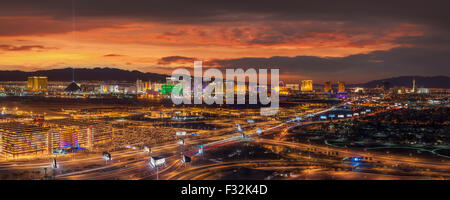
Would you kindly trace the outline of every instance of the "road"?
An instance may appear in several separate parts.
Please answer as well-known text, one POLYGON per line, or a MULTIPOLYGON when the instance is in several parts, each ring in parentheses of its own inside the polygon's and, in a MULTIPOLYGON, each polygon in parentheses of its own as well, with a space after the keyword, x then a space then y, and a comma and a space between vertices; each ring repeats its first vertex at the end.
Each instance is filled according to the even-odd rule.
MULTIPOLYGON (((254 130, 245 130, 245 139, 233 129, 227 130, 223 134, 215 135, 206 138, 194 139, 186 139, 184 147, 174 143, 153 146, 151 154, 139 150, 127 149, 111 152, 113 159, 109 161, 104 160, 100 155, 81 158, 71 158, 65 157, 57 159, 58 169, 52 169, 49 160, 6 162, 0 163, 0 171, 21 170, 43 170, 47 168, 47 179, 91 180, 108 179, 124 179, 128 180, 149 179, 209 179, 214 177, 215 172, 229 170, 238 167, 247 167, 268 170, 278 170, 292 168, 302 169, 309 174, 313 169, 319 172, 328 171, 326 167, 348 169, 348 165, 342 165, 341 157, 361 156, 365 158, 363 162, 374 163, 389 166, 407 166, 413 168, 427 169, 431 173, 435 172, 450 178, 450 163, 408 157, 397 155, 386 155, 379 153, 369 152, 338 148, 322 145, 316 145, 261 138, 254 130), (324 158, 313 160, 306 158, 294 161, 272 160, 247 160, 206 164, 195 166, 181 162, 181 153, 192 157, 201 156, 198 152, 199 147, 195 145, 203 144, 203 150, 207 151, 220 148, 224 146, 241 142, 246 142, 250 140, 254 143, 282 146, 327 156, 324 158), (165 155, 167 164, 156 169, 149 166, 149 158, 156 155, 165 155)), ((263 130, 263 135, 279 133, 282 137, 291 128, 298 126, 294 118, 275 126, 263 130)), ((301 127, 316 123, 325 123, 329 121, 311 121, 302 123, 301 127)), ((312 114, 318 115, 332 110, 332 107, 312 114)), ((272 122, 258 123, 259 127, 266 126, 272 122)), ((381 173, 387 169, 375 169, 370 169, 381 173)), ((344 172, 327 172, 327 174, 339 174, 344 172)), ((297 176, 305 178, 305 174, 297 176)))

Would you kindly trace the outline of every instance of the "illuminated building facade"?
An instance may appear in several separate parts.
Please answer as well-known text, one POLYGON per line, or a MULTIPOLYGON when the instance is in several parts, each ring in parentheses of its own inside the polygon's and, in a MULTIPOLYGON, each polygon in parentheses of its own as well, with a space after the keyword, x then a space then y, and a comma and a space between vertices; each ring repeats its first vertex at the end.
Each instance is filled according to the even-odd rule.
POLYGON ((15 122, 16 123, 2 123, 0 126, 0 136, 1 140, 0 153, 6 157, 10 156, 15 157, 23 155, 38 154, 44 154, 47 150, 48 133, 49 129, 36 126, 19 123, 15 122))
POLYGON ((103 143, 111 140, 113 131, 112 126, 103 123, 81 120, 55 120, 47 121, 39 125, 15 122, 13 123, 0 123, 0 155, 7 158, 11 157, 13 158, 25 156, 34 156, 39 155, 52 154, 54 149, 76 149, 80 148, 85 149, 92 149, 95 145, 103 143))
POLYGON ((139 93, 144 93, 148 90, 151 90, 153 88, 152 85, 151 81, 143 81, 138 79, 136 82, 136 92, 139 93))
POLYGON ((324 92, 326 93, 330 93, 332 89, 331 82, 329 81, 328 80, 325 84, 324 88, 324 92))
POLYGON ((299 84, 286 84, 286 86, 285 86, 288 90, 295 91, 299 91, 300 89, 300 88, 299 84))
POLYGON ((152 86, 152 90, 155 91, 160 91, 162 88, 163 83, 153 83, 152 86))
POLYGON ((418 88, 417 93, 422 94, 429 94, 430 92, 431 91, 427 88, 418 88))
POLYGON ((142 80, 137 79, 136 82, 136 92, 138 93, 142 92, 142 80))
POLYGON ((101 85, 100 88, 100 93, 108 94, 109 93, 119 93, 119 86, 117 85, 101 85))
POLYGON ((339 81, 338 84, 338 93, 344 93, 345 91, 345 82, 339 81))
POLYGON ((34 92, 43 91, 47 91, 48 83, 48 78, 46 77, 32 76, 34 77, 28 77, 27 88, 28 91, 34 92))
MULTIPOLYGON (((50 126, 54 129, 61 127, 69 127, 75 129, 78 135, 80 143, 79 142, 80 146, 85 147, 89 149, 95 146, 93 145, 103 143, 110 140, 112 136, 113 129, 111 124, 102 121, 88 120, 77 120, 65 119, 63 120, 53 120, 47 121, 46 126, 50 126)), ((70 138, 68 135, 65 139, 70 138)))
POLYGON ((304 92, 312 92, 313 90, 313 81, 311 80, 302 80, 301 83, 301 91, 304 92))
POLYGON ((289 89, 286 88, 288 87, 279 87, 279 95, 282 96, 286 96, 290 95, 289 89))

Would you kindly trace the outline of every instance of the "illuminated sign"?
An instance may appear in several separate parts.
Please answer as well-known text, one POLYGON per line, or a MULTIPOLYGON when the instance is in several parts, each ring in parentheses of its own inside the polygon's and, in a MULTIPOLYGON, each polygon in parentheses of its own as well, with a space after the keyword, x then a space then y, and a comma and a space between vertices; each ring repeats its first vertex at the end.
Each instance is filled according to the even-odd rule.
POLYGON ((172 92, 173 90, 176 94, 177 93, 181 94, 183 92, 182 87, 183 86, 177 85, 169 85, 165 84, 161 86, 161 88, 158 92, 164 95, 169 94, 173 93, 172 92))
POLYGON ((60 155, 65 155, 66 154, 66 150, 64 149, 53 149, 53 154, 60 155))
POLYGON ((199 145, 200 149, 199 147, 198 154, 203 154, 204 150, 203 145, 199 145))
POLYGON ((242 129, 240 124, 236 124, 237 128, 239 132, 242 132, 242 129))
POLYGON ((153 167, 158 167, 164 165, 166 163, 165 158, 151 157, 150 161, 150 165, 153 167))
POLYGON ((103 154, 103 158, 108 161, 108 160, 112 160, 111 154, 107 152, 104 152, 103 154))
POLYGON ((184 163, 191 162, 191 158, 185 155, 183 155, 181 161, 184 163))
POLYGON ((185 136, 186 135, 186 131, 177 131, 176 134, 176 136, 185 136))

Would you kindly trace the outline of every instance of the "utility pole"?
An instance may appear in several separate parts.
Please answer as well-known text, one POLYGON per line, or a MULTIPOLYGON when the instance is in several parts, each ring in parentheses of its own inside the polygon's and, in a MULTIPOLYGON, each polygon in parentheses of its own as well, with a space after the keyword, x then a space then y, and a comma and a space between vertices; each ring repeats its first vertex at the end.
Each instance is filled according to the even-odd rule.
POLYGON ((47 177, 47 168, 44 168, 44 181, 47 177))

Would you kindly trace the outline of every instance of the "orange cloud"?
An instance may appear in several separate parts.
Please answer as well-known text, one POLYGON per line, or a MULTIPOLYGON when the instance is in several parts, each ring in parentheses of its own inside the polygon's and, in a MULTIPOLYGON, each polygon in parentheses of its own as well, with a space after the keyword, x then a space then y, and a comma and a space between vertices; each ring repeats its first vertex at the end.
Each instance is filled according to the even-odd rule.
POLYGON ((274 21, 248 23, 234 22, 228 22, 212 24, 174 24, 140 21, 124 18, 120 19, 78 18, 73 25, 71 19, 56 19, 40 16, 24 16, 22 17, 0 17, 0 26, 10 25, 10 30, 0 29, 0 44, 6 44, 10 46, 0 46, 6 52, 1 64, 30 66, 55 66, 66 67, 67 65, 84 67, 95 66, 115 66, 127 68, 133 68, 155 66, 161 67, 165 65, 170 67, 191 62, 193 58, 202 60, 238 58, 243 56, 250 57, 294 56, 302 55, 324 57, 339 57, 381 50, 386 50, 396 47, 409 45, 396 43, 396 39, 408 36, 417 36, 424 35, 423 27, 412 24, 405 24, 391 25, 381 30, 377 27, 370 27, 365 29, 341 22, 295 21, 280 22, 274 21), (49 50, 47 46, 52 46, 52 52, 36 52, 40 55, 27 53, 27 50, 49 50))

